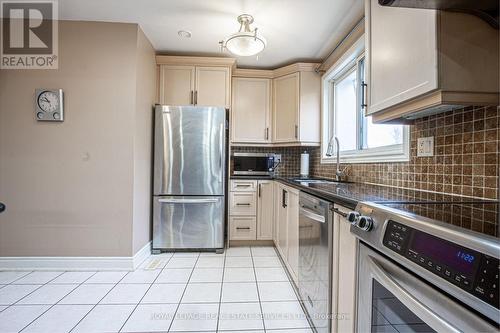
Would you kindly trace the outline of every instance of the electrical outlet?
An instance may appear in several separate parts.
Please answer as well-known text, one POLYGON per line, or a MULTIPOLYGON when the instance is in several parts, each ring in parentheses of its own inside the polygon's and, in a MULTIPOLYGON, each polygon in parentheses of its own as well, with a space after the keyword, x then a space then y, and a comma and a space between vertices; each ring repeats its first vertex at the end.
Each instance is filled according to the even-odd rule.
POLYGON ((425 157, 434 156, 434 137, 426 137, 422 138, 418 138, 417 143, 417 156, 420 157, 425 157))
POLYGON ((275 154, 275 164, 277 163, 281 163, 281 154, 275 154))

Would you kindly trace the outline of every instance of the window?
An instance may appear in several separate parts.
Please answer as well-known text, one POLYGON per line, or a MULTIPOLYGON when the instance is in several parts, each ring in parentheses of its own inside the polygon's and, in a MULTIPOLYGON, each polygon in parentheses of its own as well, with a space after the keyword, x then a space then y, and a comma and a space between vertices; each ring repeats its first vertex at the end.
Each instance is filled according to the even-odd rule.
POLYGON ((373 124, 371 117, 364 116, 366 108, 362 107, 364 90, 362 84, 365 79, 365 61, 362 48, 359 41, 353 46, 358 48, 351 50, 342 58, 333 67, 323 78, 323 114, 322 161, 327 163, 335 160, 335 156, 327 156, 328 146, 332 144, 335 136, 339 139, 340 156, 343 163, 361 163, 399 161, 407 161, 409 157, 409 136, 407 126, 399 125, 373 124))

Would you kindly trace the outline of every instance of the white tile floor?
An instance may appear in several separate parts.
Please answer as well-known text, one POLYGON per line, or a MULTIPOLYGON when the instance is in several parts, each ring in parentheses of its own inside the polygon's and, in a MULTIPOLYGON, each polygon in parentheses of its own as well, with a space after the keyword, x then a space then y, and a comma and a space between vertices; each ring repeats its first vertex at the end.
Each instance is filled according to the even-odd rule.
POLYGON ((166 253, 150 257, 134 272, 22 272, 0 271, 0 332, 84 332, 196 332, 311 333, 309 326, 285 271, 273 247, 240 247, 227 250, 225 254, 219 255, 212 253, 166 253))

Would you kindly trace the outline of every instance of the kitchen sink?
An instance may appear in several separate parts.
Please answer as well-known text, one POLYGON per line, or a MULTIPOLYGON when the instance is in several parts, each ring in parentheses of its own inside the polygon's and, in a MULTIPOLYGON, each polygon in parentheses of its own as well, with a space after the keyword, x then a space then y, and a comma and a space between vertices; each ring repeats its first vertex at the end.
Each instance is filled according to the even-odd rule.
POLYGON ((352 182, 344 181, 329 180, 321 179, 306 179, 296 178, 298 179, 293 179, 294 182, 297 182, 301 184, 301 185, 305 185, 307 186, 310 184, 331 184, 346 183, 350 183, 352 182))

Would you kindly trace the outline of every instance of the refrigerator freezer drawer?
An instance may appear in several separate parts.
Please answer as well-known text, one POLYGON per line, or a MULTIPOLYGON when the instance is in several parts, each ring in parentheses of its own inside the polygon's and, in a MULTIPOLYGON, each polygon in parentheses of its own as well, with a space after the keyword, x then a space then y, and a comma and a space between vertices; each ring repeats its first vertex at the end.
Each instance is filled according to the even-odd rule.
POLYGON ((223 241, 224 211, 224 197, 220 196, 158 196, 153 198, 153 249, 215 249, 224 247, 223 241))

